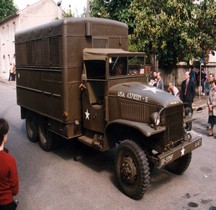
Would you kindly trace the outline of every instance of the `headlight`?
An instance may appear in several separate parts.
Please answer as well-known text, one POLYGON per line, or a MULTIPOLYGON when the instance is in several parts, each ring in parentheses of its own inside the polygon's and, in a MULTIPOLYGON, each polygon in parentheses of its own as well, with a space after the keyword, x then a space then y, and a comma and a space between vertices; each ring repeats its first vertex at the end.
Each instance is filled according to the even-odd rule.
POLYGON ((151 114, 151 122, 156 129, 156 125, 157 127, 160 123, 160 114, 157 112, 155 112, 151 114))

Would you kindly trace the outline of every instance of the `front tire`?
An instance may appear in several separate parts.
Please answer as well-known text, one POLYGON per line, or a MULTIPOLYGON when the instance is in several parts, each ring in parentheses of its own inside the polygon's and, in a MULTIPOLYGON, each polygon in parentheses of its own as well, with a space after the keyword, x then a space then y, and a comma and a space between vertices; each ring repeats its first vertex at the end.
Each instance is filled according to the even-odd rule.
POLYGON ((192 154, 191 152, 177 159, 171 163, 165 166, 165 169, 168 171, 177 175, 181 175, 182 174, 186 171, 190 164, 192 158, 192 154))
POLYGON ((45 151, 51 151, 53 149, 54 143, 54 138, 53 134, 49 131, 47 126, 46 123, 40 123, 39 126, 38 130, 39 132, 39 144, 41 148, 45 151))
POLYGON ((123 140, 125 141, 121 142, 117 150, 115 163, 116 175, 121 189, 125 194, 133 199, 134 199, 138 200, 142 198, 147 189, 150 182, 150 175, 148 163, 146 156, 143 150, 134 142, 130 140, 123 140))

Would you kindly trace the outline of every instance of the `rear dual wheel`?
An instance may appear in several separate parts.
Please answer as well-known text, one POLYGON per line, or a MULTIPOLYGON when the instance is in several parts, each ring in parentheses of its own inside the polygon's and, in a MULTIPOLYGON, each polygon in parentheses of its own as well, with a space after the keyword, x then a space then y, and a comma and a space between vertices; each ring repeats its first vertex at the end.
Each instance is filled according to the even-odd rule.
POLYGON ((147 189, 150 182, 150 175, 148 163, 146 156, 143 150, 134 142, 130 140, 123 140, 125 141, 121 142, 117 150, 116 156, 116 160, 115 164, 116 174, 121 190, 128 196, 132 198, 137 200, 142 198, 147 189))
POLYGON ((41 120, 43 119, 37 120, 40 119, 32 115, 29 115, 26 119, 26 130, 28 138, 31 142, 35 142, 39 141, 39 144, 41 148, 45 151, 49 151, 52 150, 53 147, 55 142, 53 133, 50 132, 48 128, 47 122, 43 121, 41 120), (40 122, 41 121, 43 122, 40 122))
POLYGON ((54 138, 53 133, 50 132, 48 128, 46 123, 40 123, 38 127, 39 137, 39 144, 41 148, 45 151, 51 151, 53 149, 54 145, 54 138))
POLYGON ((27 116, 26 121, 26 130, 28 139, 32 142, 37 142, 39 137, 38 129, 38 125, 36 117, 32 116, 27 116))

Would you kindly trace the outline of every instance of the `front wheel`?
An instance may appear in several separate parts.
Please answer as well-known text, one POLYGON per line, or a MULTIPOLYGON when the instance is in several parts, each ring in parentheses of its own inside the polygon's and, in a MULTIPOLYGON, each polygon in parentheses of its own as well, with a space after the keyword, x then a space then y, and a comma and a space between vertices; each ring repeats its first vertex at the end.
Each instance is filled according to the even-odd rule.
POLYGON ((165 166, 165 169, 170 172, 175 174, 180 175, 184 173, 186 171, 190 164, 192 156, 192 153, 191 152, 177 159, 169 164, 165 166))
POLYGON ((123 140, 125 141, 121 142, 117 150, 115 163, 116 175, 122 191, 128 196, 136 200, 141 199, 147 189, 148 186, 150 181, 150 175, 148 163, 146 156, 143 150, 134 142, 130 140, 123 140))
POLYGON ((45 151, 51 151, 54 145, 54 138, 53 134, 49 131, 47 126, 46 123, 40 123, 39 126, 38 130, 39 132, 39 144, 41 148, 45 151))

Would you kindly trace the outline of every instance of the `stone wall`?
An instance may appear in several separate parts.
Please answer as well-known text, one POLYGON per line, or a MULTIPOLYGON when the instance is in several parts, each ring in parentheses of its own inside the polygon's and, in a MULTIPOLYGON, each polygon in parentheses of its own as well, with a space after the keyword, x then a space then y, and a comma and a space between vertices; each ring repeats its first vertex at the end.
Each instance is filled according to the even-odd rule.
MULTIPOLYGON (((187 65, 179 65, 177 69, 178 70, 174 70, 170 73, 168 73, 164 70, 160 70, 162 73, 164 84, 164 88, 167 92, 168 84, 171 82, 176 85, 179 89, 181 85, 181 82, 186 79, 184 75, 186 71, 191 69, 191 66, 187 65)), ((202 66, 208 74, 210 73, 214 73, 216 76, 216 64, 214 65, 202 65, 202 66)), ((196 71, 198 72, 200 67, 198 66, 196 66, 196 71)))

